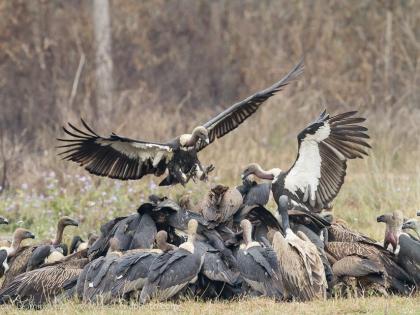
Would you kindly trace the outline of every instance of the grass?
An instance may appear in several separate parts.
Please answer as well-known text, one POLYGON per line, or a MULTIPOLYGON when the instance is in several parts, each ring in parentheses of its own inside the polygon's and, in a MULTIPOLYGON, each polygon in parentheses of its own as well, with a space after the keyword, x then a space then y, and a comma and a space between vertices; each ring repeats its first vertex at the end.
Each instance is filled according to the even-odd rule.
MULTIPOLYGON (((246 299, 230 302, 200 302, 188 301, 180 303, 153 303, 145 306, 131 305, 123 305, 109 306, 76 304, 72 302, 68 302, 63 304, 48 306, 42 310, 42 315, 63 314, 129 314, 140 313, 144 315, 166 314, 170 313, 193 314, 221 314, 225 315, 232 314, 310 314, 310 315, 321 314, 419 314, 420 310, 420 296, 410 298, 400 297, 385 298, 377 297, 373 297, 353 299, 344 299, 330 300, 325 302, 321 301, 315 301, 308 303, 276 303, 271 300, 262 298, 246 299)), ((19 310, 11 306, 8 306, 0 308, 3 313, 8 315, 19 314, 30 314, 39 312, 29 310, 25 311, 19 310)))

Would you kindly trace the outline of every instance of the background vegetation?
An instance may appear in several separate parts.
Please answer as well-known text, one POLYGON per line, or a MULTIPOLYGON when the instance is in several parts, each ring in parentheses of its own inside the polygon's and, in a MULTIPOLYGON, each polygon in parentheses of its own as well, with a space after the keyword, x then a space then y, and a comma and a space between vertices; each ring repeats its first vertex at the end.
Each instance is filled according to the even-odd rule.
POLYGON ((88 1, 34 1, 0 0, 0 191, 0 214, 7 216, 13 223, 0 231, 8 234, 18 225, 30 228, 41 238, 53 233, 56 220, 62 214, 72 215, 83 222, 77 232, 84 236, 91 230, 97 231, 100 224, 114 215, 131 213, 151 192, 176 197, 186 192, 197 202, 213 182, 238 185, 240 172, 247 163, 255 161, 268 168, 275 167, 288 168, 296 157, 296 134, 324 108, 333 113, 356 109, 366 118, 373 148, 368 159, 350 162, 346 182, 334 205, 334 212, 348 221, 350 225, 378 239, 382 238, 383 228, 374 221, 378 214, 400 208, 410 217, 420 208, 420 69, 420 2, 414 0, 396 1, 335 1, 331 0, 269 1, 234 0, 202 1, 185 0, 173 1, 110 1, 110 9, 114 89, 111 109, 98 106, 95 97, 95 47, 92 17, 92 3, 88 1), (205 164, 213 163, 216 167, 210 183, 189 184, 186 188, 158 188, 152 176, 131 183, 93 177, 75 165, 60 160, 57 155, 55 138, 63 136, 60 127, 68 121, 77 122, 81 116, 100 133, 106 135, 113 131, 132 138, 166 140, 191 129, 233 103, 280 79, 301 57, 305 57, 305 73, 303 78, 266 103, 257 114, 235 131, 202 152, 201 158, 205 164))

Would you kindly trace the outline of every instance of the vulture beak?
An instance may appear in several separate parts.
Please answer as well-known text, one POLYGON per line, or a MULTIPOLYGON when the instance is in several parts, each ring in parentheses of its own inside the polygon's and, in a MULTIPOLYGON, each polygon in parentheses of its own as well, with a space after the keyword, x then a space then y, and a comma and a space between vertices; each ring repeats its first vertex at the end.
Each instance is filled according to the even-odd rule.
POLYGON ((75 220, 69 220, 65 223, 68 223, 66 224, 70 226, 74 226, 78 227, 79 226, 79 222, 75 220))
POLYGON ((27 232, 25 236, 27 237, 25 238, 28 238, 35 239, 35 235, 31 232, 27 232))
POLYGON ((383 223, 387 222, 385 220, 385 215, 382 215, 377 217, 377 222, 385 222, 383 223))
POLYGON ((403 223, 402 229, 408 229, 412 228, 412 222, 410 221, 406 221, 408 222, 403 223))

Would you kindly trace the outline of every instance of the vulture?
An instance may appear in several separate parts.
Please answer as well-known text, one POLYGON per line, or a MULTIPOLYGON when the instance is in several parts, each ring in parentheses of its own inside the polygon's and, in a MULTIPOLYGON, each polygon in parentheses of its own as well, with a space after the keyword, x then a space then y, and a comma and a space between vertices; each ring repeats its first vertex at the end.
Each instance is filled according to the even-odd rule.
POLYGON ((248 178, 243 178, 243 184, 237 187, 242 195, 243 199, 243 204, 247 206, 259 205, 264 206, 268 203, 270 195, 271 189, 271 182, 259 183, 248 178))
POLYGON ((403 223, 402 229, 405 230, 410 229, 408 230, 413 230, 416 234, 417 241, 418 240, 420 240, 420 221, 418 221, 415 219, 409 219, 403 223))
POLYGON ((2 285, 3 288, 9 283, 18 275, 26 271, 27 269, 28 263, 31 258, 33 253, 36 248, 42 245, 52 245, 57 246, 61 244, 65 227, 70 226, 79 226, 77 221, 66 216, 65 217, 60 218, 57 225, 57 230, 55 238, 51 240, 45 240, 42 244, 30 246, 23 248, 13 255, 8 259, 10 270, 6 273, 4 281, 2 285))
POLYGON ((205 220, 209 222, 211 226, 217 226, 223 223, 230 221, 234 215, 239 209, 243 203, 243 199, 241 193, 235 188, 231 188, 222 185, 218 185, 213 187, 210 191, 205 197, 202 203, 202 214, 205 220))
POLYGON ((332 117, 324 110, 316 120, 298 134, 298 155, 293 165, 286 171, 276 168, 266 171, 261 168, 256 162, 247 166, 241 175, 243 179, 252 174, 262 179, 272 180, 273 197, 277 203, 281 195, 287 195, 291 200, 294 207, 298 206, 311 211, 319 212, 325 208, 329 208, 332 201, 337 195, 344 181, 348 159, 363 158, 367 153, 365 149, 371 146, 364 140, 369 138, 366 132, 367 128, 360 125, 366 118, 354 117, 358 111, 345 112, 332 117))
MULTIPOLYGON (((112 285, 111 292, 111 297, 114 299, 118 299, 133 296, 134 292, 140 294, 141 290, 146 282, 150 266, 151 266, 155 259, 159 254, 159 252, 155 250, 147 250, 139 252, 135 251, 123 255, 117 262, 114 272, 116 277, 112 285)), ((167 232, 162 230, 156 234, 156 244, 159 250, 163 253, 178 249, 177 247, 171 244, 167 243, 167 232)))
POLYGON ((285 295, 290 299, 295 299, 301 301, 309 301, 316 298, 325 300, 326 296, 327 282, 323 263, 317 249, 316 245, 312 243, 305 233, 299 231, 295 234, 290 227, 289 222, 289 216, 287 210, 289 207, 289 199, 285 194, 279 198, 278 204, 278 208, 282 221, 282 225, 285 232, 285 237, 279 232, 275 232, 272 241, 272 245, 276 253, 280 272, 282 277, 285 290, 285 295))
MULTIPOLYGON (((358 291, 366 291, 373 290, 385 296, 387 296, 385 277, 386 272, 382 266, 374 261, 357 255, 349 255, 351 256, 346 256, 339 260, 333 263, 332 268, 334 275, 334 283, 336 288, 341 288, 343 289, 352 288, 354 293, 358 294, 358 291), (343 283, 345 287, 341 287, 343 283)), ((341 294, 349 293, 342 290, 341 294)))
POLYGON ((0 250, 5 250, 7 253, 8 257, 13 257, 20 253, 20 252, 26 248, 21 246, 22 241, 26 239, 34 239, 35 235, 29 231, 23 228, 17 228, 14 233, 13 235, 13 239, 10 247, 0 247, 0 250))
POLYGON ((386 224, 386 228, 384 240, 384 247, 388 249, 388 245, 392 246, 394 252, 397 252, 397 261, 414 280, 418 288, 420 285, 420 242, 402 231, 403 223, 403 214, 398 209, 392 213, 382 215, 377 218, 377 222, 383 222, 386 224))
POLYGON ((92 233, 89 233, 87 242, 86 240, 85 242, 81 237, 77 235, 73 237, 70 247, 69 253, 71 254, 85 250, 90 248, 95 241, 99 238, 98 236, 92 233))
POLYGON ((333 241, 341 242, 362 242, 374 244, 377 244, 377 241, 359 232, 350 229, 345 221, 341 219, 336 219, 331 213, 327 212, 321 212, 319 215, 330 223, 330 224, 327 228, 329 242, 335 242, 333 241))
POLYGON ((255 112, 268 99, 298 77, 303 71, 303 61, 301 61, 284 77, 270 87, 251 96, 233 105, 204 124, 193 129, 192 134, 184 134, 166 142, 155 142, 131 139, 119 136, 113 133, 108 137, 102 137, 95 132, 82 120, 85 131, 69 123, 69 128, 63 128, 65 133, 72 138, 57 139, 65 144, 58 147, 65 150, 59 154, 66 160, 72 161, 78 164, 94 175, 103 176, 121 180, 140 179, 149 173, 159 177, 168 169, 168 176, 159 184, 163 186, 179 184, 185 185, 191 178, 205 180, 209 172, 214 169, 212 165, 203 168, 198 158, 197 153, 213 142, 216 138, 220 138, 235 129, 255 112))
POLYGON ((401 211, 397 210, 393 212, 394 213, 381 215, 377 217, 377 222, 382 222, 386 224, 386 227, 384 241, 384 249, 388 249, 389 244, 392 248, 392 251, 395 253, 399 244, 399 237, 402 232, 402 228, 404 220, 404 217, 401 211))
POLYGON ((325 250, 334 269, 334 263, 346 257, 353 256, 369 260, 372 264, 376 266, 377 273, 382 273, 385 280, 384 282, 382 278, 378 283, 375 279, 370 279, 372 282, 377 282, 380 287, 384 284, 386 289, 394 293, 409 294, 412 290, 414 284, 410 276, 397 264, 395 255, 379 245, 361 241, 357 242, 330 242, 328 238, 328 234, 325 230, 324 240, 325 244, 325 250))
POLYGON ((30 258, 27 264, 26 271, 30 271, 38 268, 45 264, 49 264, 60 261, 64 259, 65 255, 63 248, 59 246, 49 245, 41 245, 34 249, 30 258))
POLYGON ((9 224, 9 222, 5 217, 1 216, 0 217, 0 225, 3 224, 9 224))
POLYGON ((284 289, 275 251, 267 243, 265 247, 258 242, 252 240, 252 223, 248 220, 245 219, 241 221, 241 225, 243 232, 243 236, 244 242, 240 246, 237 252, 237 260, 240 272, 240 274, 244 280, 252 289, 260 294, 273 298, 277 300, 282 300, 284 296, 284 289))
POLYGON ((8 255, 7 250, 5 249, 0 249, 0 278, 2 278, 5 273, 9 268, 7 261, 8 255))
POLYGON ((48 302, 52 302, 54 298, 63 293, 64 293, 64 286, 68 281, 78 277, 82 271, 83 267, 89 262, 87 258, 81 259, 70 259, 64 262, 54 265, 48 266, 20 274, 0 290, 0 304, 10 303, 14 303, 19 306, 28 308, 31 307, 39 308, 44 304, 48 302))
POLYGON ((204 253, 196 248, 196 236, 198 224, 197 220, 191 219, 188 223, 188 241, 180 245, 178 249, 163 253, 157 257, 149 269, 149 273, 145 284, 140 295, 140 303, 144 304, 152 299, 156 299, 160 301, 168 300, 182 290, 190 283, 196 282, 204 260, 204 253))

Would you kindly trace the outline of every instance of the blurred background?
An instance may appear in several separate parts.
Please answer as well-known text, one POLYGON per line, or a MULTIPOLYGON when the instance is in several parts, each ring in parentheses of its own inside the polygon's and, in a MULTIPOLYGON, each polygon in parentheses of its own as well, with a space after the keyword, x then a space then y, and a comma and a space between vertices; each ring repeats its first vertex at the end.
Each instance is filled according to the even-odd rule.
MULTIPOLYGON (((116 185, 113 180, 94 178, 78 167, 57 157, 56 138, 64 136, 60 128, 68 121, 78 124, 81 116, 100 134, 107 135, 112 132, 132 138, 165 141, 181 133, 189 132, 193 126, 206 121, 223 109, 280 79, 303 56, 305 60, 305 73, 302 78, 268 101, 259 112, 239 128, 202 152, 202 163, 216 165, 212 180, 229 184, 239 184, 239 174, 247 163, 257 161, 266 168, 279 167, 286 170, 296 158, 296 135, 325 108, 332 114, 357 109, 367 120, 373 149, 366 160, 350 162, 347 181, 337 202, 346 210, 365 205, 366 211, 390 210, 397 206, 409 213, 420 207, 420 55, 420 2, 415 0, 396 1, 349 1, 319 0, 282 1, 220 0, 139 1, 99 0, 38 1, 1 0, 0 8, 0 193, 16 196, 21 191, 48 195, 49 177, 61 190, 70 187, 70 176, 85 178, 98 190, 101 185, 116 185)), ((148 177, 141 181, 117 184, 140 192, 143 182, 154 188, 154 178, 148 177)), ((57 206, 59 212, 70 211, 74 204, 65 201, 57 206)), ((2 204, 3 210, 17 213, 9 201, 2 204)), ((192 182, 189 189, 196 189, 192 182)))

